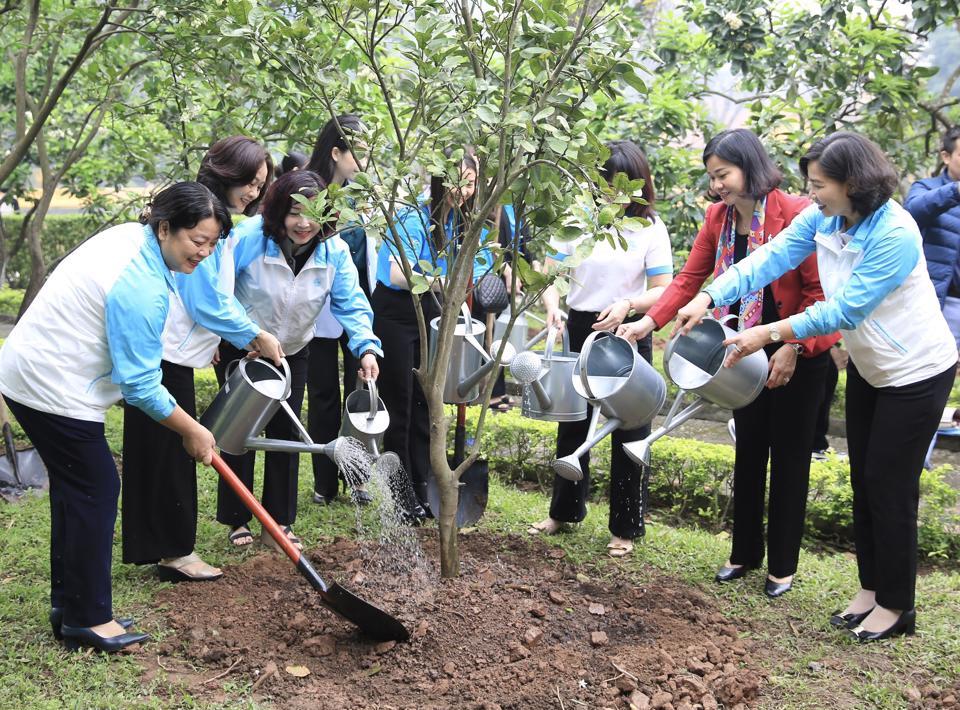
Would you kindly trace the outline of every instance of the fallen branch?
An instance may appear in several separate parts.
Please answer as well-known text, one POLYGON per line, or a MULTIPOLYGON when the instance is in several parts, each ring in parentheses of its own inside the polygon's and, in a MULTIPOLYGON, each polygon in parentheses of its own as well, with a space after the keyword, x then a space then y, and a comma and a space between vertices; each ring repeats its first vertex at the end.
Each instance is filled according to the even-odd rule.
POLYGON ((214 681, 223 677, 227 675, 244 659, 241 655, 231 666, 224 671, 206 680, 201 683, 203 685, 214 681))

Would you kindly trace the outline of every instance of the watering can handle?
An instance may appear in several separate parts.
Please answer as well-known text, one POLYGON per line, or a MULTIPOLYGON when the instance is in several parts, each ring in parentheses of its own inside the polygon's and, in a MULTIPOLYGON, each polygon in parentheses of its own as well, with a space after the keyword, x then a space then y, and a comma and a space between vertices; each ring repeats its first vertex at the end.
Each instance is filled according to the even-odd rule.
POLYGON ((362 390, 365 385, 369 393, 369 408, 367 416, 367 422, 372 421, 375 417, 379 408, 379 399, 376 381, 372 379, 368 380, 361 379, 359 379, 358 390, 362 390))
POLYGON ((290 396, 292 389, 292 375, 290 367, 286 358, 285 357, 280 360, 281 366, 285 380, 285 388, 284 393, 280 399, 285 402, 290 396))
POLYGON ((580 370, 579 374, 582 386, 589 399, 597 399, 590 388, 586 370, 586 366, 593 343, 597 337, 604 333, 609 334, 604 331, 595 331, 588 336, 583 344, 579 358, 580 366, 580 370))
POLYGON ((548 365, 552 361, 553 351, 555 343, 556 331, 556 327, 551 324, 547 330, 543 360, 544 365, 548 365))
POLYGON ((230 388, 229 381, 233 373, 239 365, 241 359, 237 359, 229 362, 226 366, 224 376, 224 391, 228 393, 230 392, 230 388))
POLYGON ((461 313, 464 319, 464 339, 482 355, 485 363, 494 360, 486 351, 473 334, 473 321, 469 306, 464 302, 461 308, 461 313))

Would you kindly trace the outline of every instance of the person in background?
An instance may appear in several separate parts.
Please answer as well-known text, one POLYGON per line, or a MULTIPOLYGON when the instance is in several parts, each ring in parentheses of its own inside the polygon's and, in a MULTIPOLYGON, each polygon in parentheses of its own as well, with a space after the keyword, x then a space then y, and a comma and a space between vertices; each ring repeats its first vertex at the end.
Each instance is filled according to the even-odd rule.
MULTIPOLYGON (((196 462, 177 445, 177 435, 128 402, 125 412, 123 433, 122 560, 129 564, 156 564, 157 575, 164 581, 210 581, 222 576, 221 570, 206 563, 195 552, 198 512, 196 462)), ((193 287, 179 289, 185 294, 196 294, 188 310, 179 295, 172 297, 163 333, 162 384, 189 416, 197 416, 194 369, 208 367, 214 359, 222 336, 236 347, 259 351, 278 363, 282 353, 275 337, 256 326, 233 296, 235 240, 229 236, 218 241, 213 253, 191 278, 193 287), (196 288, 202 279, 207 279, 203 288, 196 288)), ((263 191, 272 179, 273 164, 267 150, 255 140, 244 136, 234 136, 217 141, 202 158, 197 181, 209 188, 233 214, 256 214, 263 191)))
MULTIPOLYGON (((633 201, 626 209, 625 216, 646 219, 650 225, 638 230, 622 230, 621 235, 627 242, 626 251, 603 240, 596 242, 589 256, 572 269, 567 304, 569 311, 567 322, 571 351, 579 352, 588 336, 596 330, 613 330, 625 321, 632 322, 652 306, 672 280, 673 261, 670 240, 666 227, 655 211, 655 192, 647 157, 632 141, 616 141, 608 144, 611 153, 601 169, 601 176, 610 183, 616 174, 625 174, 631 181, 643 180, 643 203, 633 201)), ((609 556, 622 557, 632 552, 634 539, 644 534, 641 467, 629 460, 621 444, 646 438, 650 432, 649 425, 633 430, 617 430, 612 435, 609 530, 612 538, 607 547, 609 556)), ((589 451, 579 459, 584 478, 574 483, 555 474, 549 516, 528 528, 530 534, 556 534, 564 523, 581 522, 586 516, 586 505, 590 491, 589 451)), ((557 459, 570 454, 587 438, 589 422, 558 423, 556 451, 557 459)), ((551 285, 543 295, 548 324, 560 330, 564 327, 557 289, 551 285)), ((573 256, 581 240, 569 242, 551 242, 552 256, 547 257, 547 264, 573 256)), ((638 342, 640 355, 652 363, 652 339, 649 334, 638 342)))
MULTIPOLYGON (((341 426, 342 407, 339 356, 343 357, 343 398, 355 388, 358 364, 349 346, 349 336, 334 316, 328 303, 320 313, 309 348, 307 371, 308 431, 315 441, 329 441, 337 435, 341 426)), ((362 136, 364 128, 358 116, 351 114, 344 114, 327 122, 320 131, 307 168, 317 174, 325 185, 343 186, 364 169, 366 146, 362 136)), ((376 282, 376 246, 374 238, 366 234, 362 224, 354 224, 337 234, 346 244, 358 275, 358 286, 369 301, 376 282)), ((322 505, 329 505, 337 495, 340 483, 339 472, 335 463, 325 456, 313 454, 314 491, 313 502, 322 505)), ((371 495, 357 482, 352 482, 351 496, 357 504, 366 505, 371 501, 371 495)))
MULTIPOLYGON (((448 189, 449 177, 432 176, 428 196, 419 206, 406 208, 397 214, 392 235, 385 238, 378 252, 377 285, 373 293, 374 329, 383 342, 384 368, 379 393, 390 413, 391 423, 384 436, 384 448, 399 455, 407 479, 396 482, 408 490, 399 493, 398 505, 409 523, 419 524, 432 515, 427 500, 427 483, 430 467, 430 437, 428 404, 413 369, 420 367, 420 333, 408 282, 402 267, 401 249, 414 273, 422 273, 420 262, 425 261, 439 267, 440 274, 432 287, 437 290, 449 267, 449 251, 463 236, 464 215, 470 211, 477 173, 477 162, 472 152, 466 151, 460 165, 461 185, 448 189)), ((490 253, 480 248, 472 265, 474 281, 490 268, 490 253)), ((440 313, 434 296, 427 292, 420 301, 427 324, 440 313)))
POLYGON ((919 481, 927 446, 936 430, 953 383, 958 356, 956 342, 940 309, 936 292, 928 274, 918 226, 908 212, 892 199, 899 177, 885 154, 870 140, 854 132, 837 132, 815 143, 799 163, 815 204, 797 216, 779 237, 720 276, 678 313, 678 329, 689 332, 710 307, 736 302, 816 254, 826 298, 780 321, 748 328, 727 341, 731 347, 725 366, 732 366, 742 357, 774 342, 841 331, 850 359, 847 369, 846 426, 853 500, 854 532, 860 588, 844 609, 830 616, 830 624, 845 629, 860 643, 914 633, 919 481))
MULTIPOLYGON (((741 578, 767 558, 765 593, 773 599, 790 590, 798 563, 804 525, 812 445, 817 412, 824 393, 828 351, 838 337, 835 333, 794 338, 785 336, 765 348, 770 363, 766 387, 752 403, 733 412, 736 428, 732 549, 728 560, 716 573, 715 580, 722 583, 741 578), (764 535, 765 501, 768 461, 770 470, 769 504, 764 535)), ((807 198, 791 196, 778 189, 782 176, 755 134, 744 128, 720 132, 707 143, 702 157, 710 182, 710 189, 721 201, 709 207, 686 264, 655 305, 638 322, 622 326, 619 333, 632 340, 665 326, 710 277, 720 277, 754 252, 769 247, 809 204, 807 198)), ((811 255, 772 283, 753 290, 715 310, 717 319, 736 316, 739 329, 775 323, 823 299, 816 258, 811 255)))
POLYGON ((929 275, 937 294, 944 316, 960 348, 960 126, 956 126, 943 133, 940 154, 944 168, 936 176, 919 180, 912 185, 904 206, 917 223, 923 240, 923 249, 929 275))
POLYGON ((105 412, 123 397, 129 407, 137 407, 161 425, 177 433, 189 458, 210 463, 215 443, 212 434, 180 407, 161 382, 162 333, 170 297, 178 291, 172 272, 192 273, 231 229, 231 219, 225 207, 206 187, 194 182, 177 183, 157 193, 141 223, 124 223, 97 234, 68 255, 51 275, 0 350, 0 393, 42 458, 49 474, 51 602, 50 619, 54 635, 73 649, 85 644, 110 653, 150 639, 147 634, 130 631, 132 620, 113 618, 111 579, 111 556, 120 480, 104 431, 105 412))
POLYGON ((279 178, 282 174, 306 168, 309 159, 307 155, 301 152, 292 150, 282 158, 277 169, 275 177, 279 178))

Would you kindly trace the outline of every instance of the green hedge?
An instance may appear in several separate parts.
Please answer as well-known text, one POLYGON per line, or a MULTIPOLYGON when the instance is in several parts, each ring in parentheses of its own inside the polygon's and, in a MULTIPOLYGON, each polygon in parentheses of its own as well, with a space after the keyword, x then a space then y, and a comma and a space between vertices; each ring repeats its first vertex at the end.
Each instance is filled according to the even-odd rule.
POLYGON ((16 316, 19 312, 20 305, 23 299, 24 289, 16 289, 4 287, 0 287, 0 315, 11 316, 16 316))
MULTIPOLYGON (((734 456, 733 447, 665 436, 653 446, 649 505, 674 519, 719 530, 733 522, 731 494, 734 456)), ((487 417, 482 440, 482 449, 496 471, 509 481, 536 481, 546 488, 554 477, 548 463, 554 458, 556 425, 524 418, 515 410, 487 417)), ((846 545, 852 541, 852 496, 847 460, 831 456, 827 461, 812 463, 806 522, 808 536, 846 545)), ((960 516, 955 512, 959 494, 944 478, 951 468, 945 466, 922 473, 919 531, 919 550, 927 558, 960 560, 960 516)), ((607 496, 609 489, 610 437, 591 450, 592 498, 607 496)), ((475 426, 477 412, 471 408, 467 426, 475 426)))
MULTIPOLYGON (((86 214, 58 214, 47 216, 44 221, 41 240, 44 256, 48 265, 54 260, 62 256, 88 236, 98 227, 98 220, 86 214)), ((12 287, 21 289, 26 288, 30 272, 30 256, 25 242, 16 253, 10 255, 7 266, 7 284, 12 287)), ((23 219, 23 215, 3 215, 3 225, 7 235, 7 247, 11 249, 19 236, 23 219)))

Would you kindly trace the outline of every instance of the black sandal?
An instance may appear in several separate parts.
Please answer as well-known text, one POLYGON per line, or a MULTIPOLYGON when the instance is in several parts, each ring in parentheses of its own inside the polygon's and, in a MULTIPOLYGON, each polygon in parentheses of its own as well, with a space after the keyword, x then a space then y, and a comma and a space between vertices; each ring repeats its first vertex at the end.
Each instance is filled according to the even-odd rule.
POLYGON ((235 547, 242 548, 252 544, 254 541, 254 537, 252 532, 244 526, 239 526, 239 527, 232 529, 228 537, 229 542, 235 547), (241 542, 241 540, 248 540, 245 542, 241 542))

